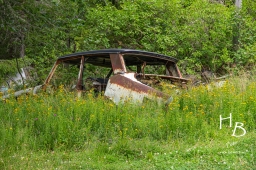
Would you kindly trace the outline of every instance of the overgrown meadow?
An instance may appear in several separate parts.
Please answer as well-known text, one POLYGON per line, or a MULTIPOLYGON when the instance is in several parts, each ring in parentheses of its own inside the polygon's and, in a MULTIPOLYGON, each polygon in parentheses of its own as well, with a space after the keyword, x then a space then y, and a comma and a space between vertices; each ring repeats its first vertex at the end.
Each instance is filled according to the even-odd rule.
POLYGON ((22 96, 17 99, 11 98, 0 102, 0 169, 254 169, 256 165, 255 159, 256 141, 255 127, 256 113, 256 83, 255 78, 243 76, 238 78, 231 78, 221 87, 217 87, 213 84, 206 86, 191 87, 182 90, 172 89, 168 86, 162 88, 165 91, 173 94, 174 100, 168 107, 149 101, 140 105, 128 101, 117 106, 111 101, 100 95, 96 97, 94 93, 88 93, 79 99, 72 93, 67 91, 61 85, 55 93, 41 93, 37 95, 28 95, 22 96), (231 112, 232 118, 232 127, 229 127, 230 119, 222 120, 222 129, 220 129, 220 115, 224 118, 229 117, 231 112), (236 128, 235 136, 232 136, 236 122, 244 123, 242 127, 236 128), (244 132, 242 128, 246 129, 246 134, 242 136, 244 132))

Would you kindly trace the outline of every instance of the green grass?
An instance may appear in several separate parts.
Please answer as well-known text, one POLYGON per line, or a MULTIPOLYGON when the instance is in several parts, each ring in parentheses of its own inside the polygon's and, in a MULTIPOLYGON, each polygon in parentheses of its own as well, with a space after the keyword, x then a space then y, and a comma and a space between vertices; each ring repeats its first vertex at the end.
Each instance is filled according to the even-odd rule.
POLYGON ((121 147, 119 142, 110 144, 98 141, 96 142, 84 144, 83 147, 75 147, 71 149, 65 149, 63 148, 52 151, 42 150, 21 150, 17 152, 11 152, 3 158, 0 159, 1 169, 217 169, 256 169, 255 159, 256 133, 249 133, 241 138, 229 137, 225 140, 196 141, 196 144, 191 144, 185 141, 157 141, 146 139, 125 140, 125 147, 121 147))
MULTIPOLYGON (((164 91, 173 93, 174 100, 167 108, 150 101, 141 105, 135 105, 128 102, 117 106, 102 96, 95 98, 91 92, 81 99, 77 99, 73 93, 68 92, 62 87, 52 94, 42 93, 36 96, 23 96, 17 99, 9 99, 0 103, 0 169, 252 169, 256 168, 255 158, 256 136, 255 131, 256 109, 256 83, 254 78, 240 77, 230 79, 223 87, 218 88, 213 85, 211 89, 205 86, 193 87, 183 90, 176 94, 167 87, 163 87, 164 91), (232 136, 236 121, 244 124, 243 128, 248 132, 242 137, 232 136), (220 120, 219 116, 228 117, 232 112, 232 128, 229 127, 229 120, 223 120, 223 128, 219 129, 220 120)), ((235 135, 240 135, 243 131, 238 128, 235 135)))

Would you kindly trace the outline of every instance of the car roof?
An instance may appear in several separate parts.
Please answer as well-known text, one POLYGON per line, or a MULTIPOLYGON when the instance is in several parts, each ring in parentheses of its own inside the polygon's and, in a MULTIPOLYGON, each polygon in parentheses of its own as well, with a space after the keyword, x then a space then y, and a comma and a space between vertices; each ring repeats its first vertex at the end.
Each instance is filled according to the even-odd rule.
POLYGON ((106 67, 111 67, 110 54, 122 54, 124 58, 125 62, 127 66, 132 65, 136 65, 141 64, 145 61, 147 65, 158 65, 165 64, 169 61, 174 63, 178 63, 178 59, 165 55, 147 51, 128 49, 103 49, 101 50, 95 50, 75 53, 62 56, 58 58, 58 61, 60 61, 71 64, 79 64, 80 62, 81 56, 83 56, 86 58, 88 58, 85 63, 89 63, 95 65, 106 67))

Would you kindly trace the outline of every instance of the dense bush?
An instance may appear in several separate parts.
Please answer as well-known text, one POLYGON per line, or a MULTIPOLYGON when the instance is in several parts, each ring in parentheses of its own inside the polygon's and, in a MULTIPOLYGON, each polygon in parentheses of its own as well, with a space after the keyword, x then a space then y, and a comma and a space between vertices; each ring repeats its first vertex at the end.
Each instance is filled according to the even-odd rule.
MULTIPOLYGON (((43 81, 50 69, 56 57, 72 52, 108 48, 128 48, 146 50, 166 54, 177 58, 181 60, 180 64, 183 73, 189 74, 205 70, 209 70, 223 74, 227 73, 232 69, 252 69, 255 63, 256 49, 255 51, 256 29, 255 19, 256 1, 243 0, 243 4, 241 9, 237 9, 232 1, 196 0, 173 0, 169 1, 163 0, 153 1, 143 0, 129 1, 125 0, 115 1, 96 1, 92 0, 84 2, 79 0, 71 1, 36 1, 32 3, 28 2, 21 3, 21 2, 2 0, 0 9, 2 26, 1 30, 0 58, 26 57, 31 59, 30 64, 36 68, 40 81, 43 81)), ((2 73, 8 73, 7 72, 0 67, 2 73)))

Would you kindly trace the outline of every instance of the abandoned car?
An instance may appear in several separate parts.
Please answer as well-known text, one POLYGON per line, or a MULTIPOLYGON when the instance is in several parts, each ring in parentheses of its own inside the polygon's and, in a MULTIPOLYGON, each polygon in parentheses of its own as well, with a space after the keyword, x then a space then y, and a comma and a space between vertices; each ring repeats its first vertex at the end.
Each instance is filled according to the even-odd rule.
POLYGON ((128 98, 137 103, 140 103, 147 99, 155 99, 161 102, 170 103, 172 99, 171 96, 151 87, 152 81, 162 79, 167 80, 171 83, 186 84, 189 80, 181 77, 182 76, 176 64, 178 60, 172 57, 156 53, 138 50, 126 49, 106 49, 104 50, 98 50, 75 53, 59 57, 53 66, 47 78, 42 86, 38 86, 30 90, 36 93, 39 88, 45 89, 50 83, 56 73, 57 67, 62 64, 68 66, 70 65, 77 66, 77 74, 75 86, 74 86, 78 93, 78 96, 81 96, 82 92, 89 90, 88 82, 95 91, 103 94, 114 102, 117 103, 125 101, 128 98), (103 68, 109 72, 101 76, 103 77, 98 77, 94 74, 87 75, 86 70, 92 67, 90 66, 103 68))

